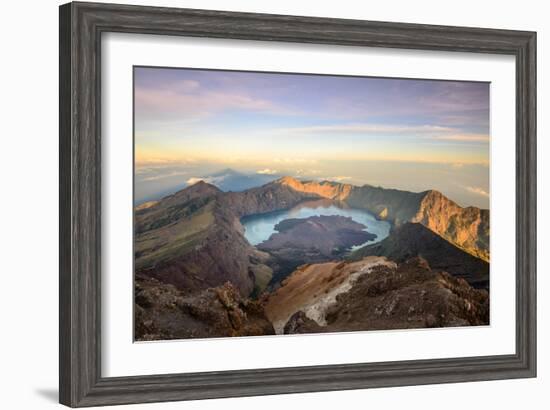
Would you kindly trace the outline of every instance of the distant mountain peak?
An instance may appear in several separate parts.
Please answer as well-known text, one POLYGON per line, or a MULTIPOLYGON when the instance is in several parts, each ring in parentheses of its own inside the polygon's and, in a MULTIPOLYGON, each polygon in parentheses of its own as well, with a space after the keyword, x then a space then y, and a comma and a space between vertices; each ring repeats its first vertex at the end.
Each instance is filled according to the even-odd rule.
POLYGON ((185 188, 175 193, 174 196, 181 192, 203 194, 218 193, 223 192, 219 188, 214 185, 207 182, 201 179, 192 184, 185 188))
POLYGON ((218 176, 237 175, 243 175, 243 174, 231 168, 225 168, 210 175, 213 176, 218 176))
POLYGON ((187 187, 189 188, 193 187, 208 186, 215 187, 215 186, 206 182, 202 179, 200 179, 187 187))

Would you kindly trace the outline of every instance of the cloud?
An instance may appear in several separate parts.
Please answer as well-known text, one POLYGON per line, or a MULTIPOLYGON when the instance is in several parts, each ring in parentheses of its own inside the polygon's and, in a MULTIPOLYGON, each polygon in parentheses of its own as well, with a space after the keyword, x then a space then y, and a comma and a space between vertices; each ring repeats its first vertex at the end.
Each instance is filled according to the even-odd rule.
POLYGON ((259 170, 258 169, 257 174, 268 175, 273 175, 278 173, 278 171, 273 169, 265 168, 266 169, 259 170))
POLYGON ((186 182, 187 184, 192 185, 205 180, 205 178, 195 177, 190 177, 186 182))
POLYGON ((447 82, 445 83, 439 83, 436 90, 426 95, 421 96, 418 100, 418 105, 425 109, 437 112, 470 112, 476 110, 489 110, 489 88, 488 84, 473 83, 467 82, 447 82))
POLYGON ((360 123, 349 123, 347 124, 341 124, 286 128, 282 128, 275 131, 276 133, 284 135, 331 135, 338 134, 374 136, 386 136, 412 137, 435 141, 442 143, 448 142, 473 143, 488 143, 490 139, 488 134, 464 133, 456 128, 428 124, 424 125, 391 125, 360 123))
POLYGON ((267 111, 280 112, 275 104, 266 99, 257 98, 242 92, 204 90, 197 81, 185 80, 164 88, 149 88, 141 86, 136 86, 134 95, 136 118, 142 119, 181 121, 182 118, 191 119, 203 118, 212 114, 227 110, 240 109, 250 111, 267 111))
POLYGON ((378 124, 360 123, 349 123, 347 124, 342 124, 315 126, 298 127, 282 129, 279 131, 287 133, 289 132, 309 134, 330 133, 344 133, 348 134, 352 133, 365 134, 406 134, 410 133, 425 134, 429 134, 451 132, 456 132, 457 130, 453 128, 438 126, 439 125, 399 126, 378 124))
POLYGON ((304 158, 284 157, 286 158, 277 158, 273 159, 273 162, 277 163, 286 164, 313 164, 317 162, 317 160, 304 158))
POLYGON ((348 176, 333 176, 335 177, 331 177, 325 178, 328 180, 337 182, 341 182, 343 181, 352 179, 352 177, 348 176))
POLYGON ((149 152, 136 146, 135 160, 136 172, 146 172, 146 170, 155 168, 171 166, 180 166, 196 164, 198 159, 193 157, 180 155, 168 152, 149 152))
POLYGON ((192 80, 183 80, 178 82, 177 82, 171 86, 172 89, 181 92, 190 92, 198 90, 200 88, 200 84, 198 81, 192 80))
POLYGON ((226 179, 227 175, 221 175, 217 176, 197 177, 191 177, 185 182, 189 185, 193 185, 201 181, 214 185, 218 185, 225 179, 226 179))
POLYGON ((141 179, 141 181, 148 182, 162 179, 171 177, 185 175, 189 173, 186 171, 173 171, 163 174, 159 174, 155 175, 147 176, 141 179))
POLYGON ((473 120, 480 126, 488 126, 489 118, 489 88, 488 84, 461 82, 398 80, 379 80, 374 80, 368 88, 369 92, 358 93, 352 92, 345 96, 337 93, 327 99, 328 112, 337 113, 340 118, 350 118, 413 117, 423 116, 437 119, 437 123, 441 125, 448 125, 471 126, 473 120))
POLYGON ((158 165, 167 165, 171 164, 175 162, 173 159, 164 158, 160 157, 141 157, 137 155, 136 156, 135 161, 135 166, 140 167, 158 165))
POLYGON ((473 166, 482 167, 486 168, 490 166, 488 161, 480 161, 476 162, 474 161, 472 162, 452 162, 448 164, 450 168, 457 170, 465 167, 469 167, 473 166))
POLYGON ((295 175, 298 176, 317 175, 322 173, 322 171, 318 169, 298 169, 295 171, 295 175))
POLYGON ((464 188, 469 192, 485 197, 489 198, 489 192, 488 192, 483 189, 479 187, 474 187, 468 186, 464 188))
POLYGON ((490 138, 489 135, 479 134, 453 134, 449 135, 445 135, 433 137, 433 139, 440 140, 449 141, 453 141, 476 142, 489 142, 490 138))

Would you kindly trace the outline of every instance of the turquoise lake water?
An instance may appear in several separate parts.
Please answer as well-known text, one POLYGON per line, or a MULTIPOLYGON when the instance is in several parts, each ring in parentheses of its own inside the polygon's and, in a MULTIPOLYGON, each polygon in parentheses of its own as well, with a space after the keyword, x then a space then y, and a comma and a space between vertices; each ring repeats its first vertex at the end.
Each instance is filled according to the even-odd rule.
POLYGON ((274 212, 246 217, 241 220, 245 230, 244 235, 251 245, 256 245, 268 239, 275 231, 274 226, 283 220, 291 218, 307 218, 313 216, 332 216, 336 215, 350 217, 356 222, 360 223, 366 226, 366 231, 377 235, 376 239, 368 241, 352 248, 354 249, 381 241, 389 235, 390 227, 389 222, 377 220, 374 215, 365 210, 352 208, 340 203, 328 200, 317 200, 304 202, 288 210, 274 212))

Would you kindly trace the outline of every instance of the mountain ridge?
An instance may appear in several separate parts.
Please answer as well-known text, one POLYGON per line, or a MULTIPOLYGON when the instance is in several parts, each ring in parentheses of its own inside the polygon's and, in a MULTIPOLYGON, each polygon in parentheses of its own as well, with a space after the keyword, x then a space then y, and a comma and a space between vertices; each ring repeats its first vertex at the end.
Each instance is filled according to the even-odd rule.
POLYGON ((244 296, 261 292, 270 279, 273 272, 266 262, 268 257, 247 242, 240 219, 245 216, 287 209, 307 200, 324 198, 346 202, 349 206, 364 209, 398 226, 408 222, 418 222, 466 252, 489 261, 489 239, 488 212, 474 207, 462 208, 439 192, 432 190, 419 193, 371 186, 358 186, 330 181, 302 181, 286 176, 258 187, 239 192, 223 192, 214 185, 201 181, 152 203, 135 208, 135 242, 136 272, 153 277, 182 289, 198 290, 220 285, 230 280, 244 296))
POLYGON ((288 186, 297 191, 316 195, 325 198, 343 201, 353 207, 365 209, 382 219, 388 220, 397 226, 407 222, 416 222, 420 223, 467 252, 488 262, 490 258, 489 241, 489 210, 481 209, 473 206, 465 207, 460 206, 437 190, 427 190, 418 193, 390 188, 375 187, 371 185, 358 186, 330 181, 300 181, 291 177, 284 177, 270 183, 276 183, 288 186))

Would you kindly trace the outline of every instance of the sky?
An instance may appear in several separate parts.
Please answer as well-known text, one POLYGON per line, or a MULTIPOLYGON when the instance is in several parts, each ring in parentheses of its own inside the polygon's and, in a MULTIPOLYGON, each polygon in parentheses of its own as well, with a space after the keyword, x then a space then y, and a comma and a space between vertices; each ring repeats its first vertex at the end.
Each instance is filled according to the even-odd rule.
POLYGON ((417 191, 438 189, 461 205, 489 207, 489 83, 360 77, 141 67, 134 67, 136 193, 143 199, 149 199, 187 185, 199 179, 219 177, 220 170, 229 169, 251 176, 289 175, 304 179, 328 179, 361 185, 366 184, 417 191))

